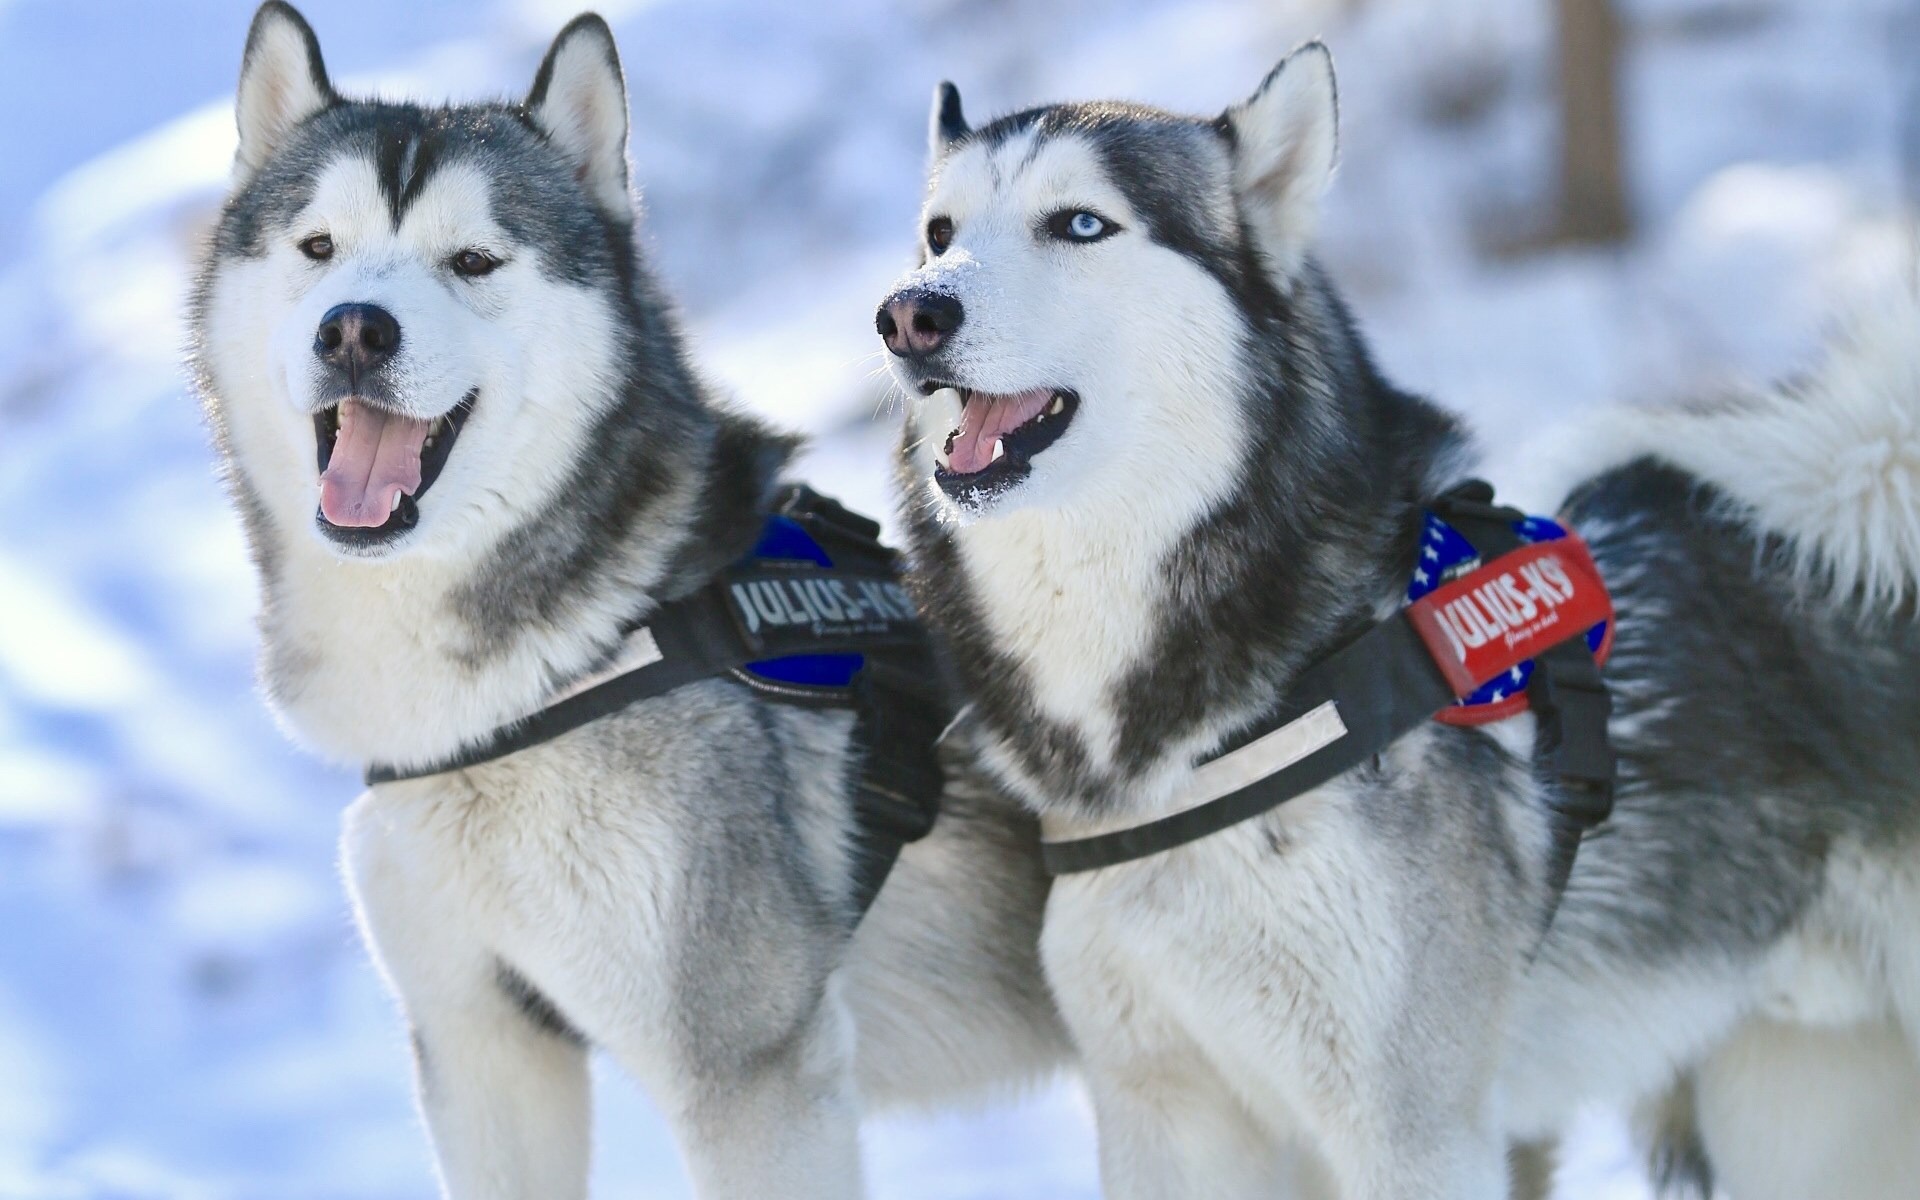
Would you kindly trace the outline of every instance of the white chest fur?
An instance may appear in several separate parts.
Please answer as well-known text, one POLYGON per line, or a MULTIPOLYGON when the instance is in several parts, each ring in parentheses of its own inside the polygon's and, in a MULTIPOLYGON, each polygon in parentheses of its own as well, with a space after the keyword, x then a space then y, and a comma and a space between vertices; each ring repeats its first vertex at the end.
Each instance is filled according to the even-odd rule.
POLYGON ((1079 730, 1098 765, 1111 761, 1117 736, 1114 687, 1148 650, 1153 639, 1154 613, 1160 592, 1157 570, 1178 532, 1110 521, 1082 524, 1044 512, 1023 512, 963 529, 958 537, 962 560, 998 647, 1030 675, 1035 703, 1045 716, 1079 730))
POLYGON ((284 722, 299 740, 329 757, 350 762, 418 763, 445 756, 466 743, 539 708, 558 682, 574 677, 594 664, 643 593, 636 588, 610 586, 574 598, 575 618, 562 624, 523 627, 492 641, 460 614, 456 595, 475 567, 416 555, 401 562, 361 563, 339 559, 314 542, 289 537, 280 543, 280 571, 262 615, 262 682, 284 722))

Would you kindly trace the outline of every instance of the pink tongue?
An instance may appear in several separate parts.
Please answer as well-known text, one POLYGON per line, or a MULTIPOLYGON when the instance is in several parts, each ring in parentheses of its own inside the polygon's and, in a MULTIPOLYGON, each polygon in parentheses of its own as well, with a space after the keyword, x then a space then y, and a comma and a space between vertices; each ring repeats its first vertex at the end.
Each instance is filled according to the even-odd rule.
POLYGON ((413 494, 421 480, 420 454, 430 426, 427 421, 393 415, 350 398, 340 404, 340 430, 321 482, 321 511, 329 523, 344 527, 378 527, 387 521, 401 493, 413 494))
POLYGON ((1051 397, 1051 388, 1037 388, 1003 396, 972 393, 966 401, 959 428, 953 434, 948 452, 947 470, 956 474, 973 474, 992 464, 994 444, 1006 434, 1023 425, 1041 413, 1051 397))

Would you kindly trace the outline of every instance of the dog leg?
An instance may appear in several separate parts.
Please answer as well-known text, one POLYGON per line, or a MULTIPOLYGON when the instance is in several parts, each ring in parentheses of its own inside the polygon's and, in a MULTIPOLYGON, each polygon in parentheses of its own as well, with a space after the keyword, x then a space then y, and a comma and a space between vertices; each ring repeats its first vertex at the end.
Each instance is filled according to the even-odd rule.
MULTIPOLYGON (((852 1026, 832 986, 821 1004, 786 1040, 742 1055, 735 1047, 716 1048, 716 1060, 683 1072, 675 1082, 675 1094, 657 1096, 669 1110, 696 1194, 703 1200, 854 1200, 864 1193, 858 1143, 858 1104, 852 1081, 852 1026)), ((606 1048, 638 1076, 647 1077, 649 1058, 639 1047, 631 1063, 617 1040, 606 1048)))
MULTIPOLYGON (((1507 1148, 1492 1119, 1486 1084, 1461 1081, 1488 1077, 1482 1062, 1456 1072, 1443 1056, 1436 1065, 1424 1054, 1348 1059, 1306 1046, 1292 1021, 1263 1029, 1264 1036, 1203 1044, 1211 1029, 1177 1023, 1148 979, 1116 966, 1124 956, 1074 953, 1052 931, 1049 965, 1076 985, 1061 992, 1063 1009, 1079 1043, 1096 1114, 1103 1189, 1112 1200, 1182 1200, 1336 1196, 1351 1200, 1505 1200, 1509 1195, 1507 1148), (1294 1144, 1309 1139, 1317 1155, 1294 1144)), ((1331 1033, 1332 1042, 1348 1045, 1367 1040, 1345 1027, 1331 1033)), ((1209 995, 1225 996, 1229 985, 1211 979, 1209 995)))
POLYGON ((1920 1126, 1920 1070, 1901 1031, 1888 1021, 1833 1030, 1754 1019, 1711 1055, 1697 1072, 1697 1101, 1702 1138, 1719 1183, 1737 1200, 1804 1200, 1808 1197, 1843 1197, 1847 1200, 1909 1200, 1920 1177, 1920 1146, 1913 1134, 1920 1126))
POLYGON ((1176 1079, 1154 1072, 1139 1086, 1118 1074, 1088 1073, 1099 1132, 1100 1167, 1104 1194, 1112 1200, 1258 1200, 1278 1195, 1284 1173, 1279 1147, 1223 1085, 1195 1077, 1197 1064, 1183 1064, 1176 1079))
MULTIPOLYGON (((1313 1015, 1269 1030, 1269 1036, 1249 1043, 1270 1046, 1271 1081, 1289 1094, 1288 1106, 1323 1154, 1340 1195, 1351 1200, 1504 1200, 1512 1194, 1508 1144, 1494 1115, 1492 1063, 1485 1047, 1494 1044, 1492 1031, 1471 1020, 1447 1020, 1459 1013, 1428 1011, 1424 1020, 1404 1023, 1420 1029, 1424 1037, 1408 1038, 1401 1022, 1371 1023, 1361 1003, 1334 1004, 1325 994, 1309 1000, 1302 991, 1292 997, 1300 1012, 1313 1015)), ((1497 1009, 1497 1000, 1482 992, 1483 1002, 1461 1006, 1474 1014, 1497 1009)), ((1395 994, 1377 982, 1353 994, 1395 994)), ((1472 994, 1466 981, 1450 995, 1472 994)), ((1216 1049, 1215 1062, 1229 1063, 1216 1049)))
POLYGON ((1063 936, 1063 923, 1053 923, 1045 933, 1048 966, 1053 978, 1070 985, 1059 990, 1063 1013, 1075 1034, 1095 1111, 1103 1193, 1112 1200, 1248 1200, 1296 1196, 1286 1183, 1289 1165, 1275 1131, 1256 1117, 1177 1020, 1162 1010, 1145 974, 1123 953, 1111 953, 1103 927, 1091 924, 1092 937, 1063 936))
POLYGON ((1645 1151, 1647 1170, 1655 1196, 1662 1200, 1712 1200, 1714 1171, 1700 1130, 1697 1084, 1691 1070, 1675 1080, 1663 1093, 1640 1104, 1633 1115, 1634 1134, 1645 1151))
POLYGON ((1920 1065, 1920 865, 1920 848, 1908 845, 1891 857, 1895 860, 1885 870, 1886 880, 1879 892, 1884 898, 1878 905, 1870 905, 1868 921, 1879 944, 1894 1013, 1904 1032, 1915 1062, 1920 1065))
POLYGON ((1510 1200, 1550 1200, 1557 1161, 1557 1142, 1553 1137, 1513 1144, 1509 1152, 1510 1200))
POLYGON ((401 1005, 412 1032, 417 1097, 434 1145, 443 1191, 452 1200, 566 1200, 586 1197, 590 1128, 590 1090, 585 1044, 541 995, 495 956, 473 916, 477 909, 439 871, 438 848, 368 795, 348 810, 342 844, 347 880, 368 948, 401 1005))
POLYGON ((1491 1132, 1462 1129, 1412 1144, 1403 1143, 1387 1145, 1362 1164, 1343 1194, 1373 1200, 1502 1200, 1510 1194, 1505 1142, 1491 1132))
MULTIPOLYGON (((1348 1089, 1311 1088, 1301 1092, 1302 1119, 1316 1132, 1342 1197, 1360 1200, 1507 1200, 1517 1183, 1509 1167, 1509 1145, 1494 1117, 1490 1075, 1467 1047, 1446 1048, 1436 1036, 1427 1046, 1394 1048, 1391 1043, 1347 1061, 1348 1089)), ((1297 1070, 1315 1065, 1315 1058, 1301 1054, 1297 1070)), ((1350 1044, 1362 1045, 1370 1039, 1355 1036, 1350 1044)))

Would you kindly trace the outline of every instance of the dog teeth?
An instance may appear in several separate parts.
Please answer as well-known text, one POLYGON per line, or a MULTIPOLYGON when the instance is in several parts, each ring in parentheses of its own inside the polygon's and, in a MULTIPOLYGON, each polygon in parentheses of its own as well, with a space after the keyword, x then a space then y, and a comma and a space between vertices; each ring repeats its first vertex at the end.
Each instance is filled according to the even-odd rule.
POLYGON ((1049 416, 1056 416, 1061 414, 1065 407, 1063 394, 1056 392, 1052 396, 1051 402, 1045 414, 1049 416))
POLYGON ((393 496, 390 510, 390 514, 397 511, 400 506, 403 493, 397 489, 393 496))
POLYGON ((434 434, 430 434, 425 438, 424 445, 424 449, 431 449, 435 446, 436 438, 434 434))
POLYGON ((1002 458, 1005 452, 1003 441, 1002 439, 995 439, 991 461, 997 462, 1002 458))

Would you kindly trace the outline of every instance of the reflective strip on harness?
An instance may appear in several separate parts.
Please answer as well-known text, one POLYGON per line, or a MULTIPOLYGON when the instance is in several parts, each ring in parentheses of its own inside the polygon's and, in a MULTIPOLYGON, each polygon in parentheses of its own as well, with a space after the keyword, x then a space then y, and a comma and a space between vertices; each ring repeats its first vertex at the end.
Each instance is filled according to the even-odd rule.
POLYGON ((1335 700, 1327 700, 1301 716, 1231 752, 1205 762, 1195 769, 1184 807, 1197 806, 1236 792, 1293 764, 1345 737, 1348 731, 1335 700))
POLYGON ((1556 645, 1613 618, 1612 602, 1584 542, 1570 535, 1565 538, 1523 546, 1438 589, 1407 607, 1406 615, 1457 697, 1462 697, 1556 645))
POLYGON ((615 679, 663 661, 665 657, 650 626, 640 626, 629 632, 608 663, 599 670, 586 675, 557 691, 547 699, 544 709, 592 690, 615 679))

